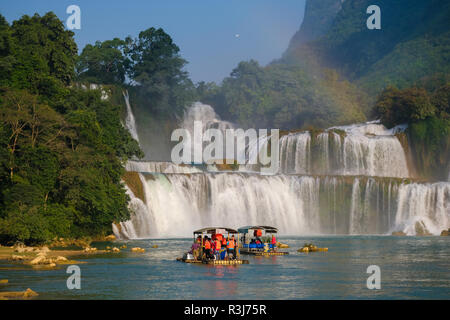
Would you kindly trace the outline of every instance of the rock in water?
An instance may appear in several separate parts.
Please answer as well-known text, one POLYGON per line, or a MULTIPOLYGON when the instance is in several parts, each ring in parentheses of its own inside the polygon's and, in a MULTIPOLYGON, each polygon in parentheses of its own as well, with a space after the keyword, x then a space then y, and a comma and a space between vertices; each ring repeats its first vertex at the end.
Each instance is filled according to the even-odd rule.
POLYGON ((62 256, 58 256, 56 259, 57 264, 58 263, 61 262, 65 262, 69 260, 67 258, 62 256))
POLYGON ((422 221, 417 221, 415 225, 415 231, 417 236, 428 236, 432 235, 428 230, 425 225, 422 221))
POLYGON ((402 231, 396 231, 392 232, 392 235, 395 236, 407 236, 405 235, 407 234, 402 231))
POLYGON ((26 298, 30 298, 36 296, 38 296, 38 294, 29 288, 23 293, 23 297, 26 298))
POLYGON ((278 242, 277 241, 276 246, 279 248, 289 248, 289 245, 278 242))
POLYGON ((46 258, 45 256, 39 255, 37 257, 33 259, 30 263, 32 265, 45 264, 47 259, 46 258))
POLYGON ((105 237, 105 240, 108 241, 112 241, 116 240, 116 237, 113 235, 109 235, 105 237))

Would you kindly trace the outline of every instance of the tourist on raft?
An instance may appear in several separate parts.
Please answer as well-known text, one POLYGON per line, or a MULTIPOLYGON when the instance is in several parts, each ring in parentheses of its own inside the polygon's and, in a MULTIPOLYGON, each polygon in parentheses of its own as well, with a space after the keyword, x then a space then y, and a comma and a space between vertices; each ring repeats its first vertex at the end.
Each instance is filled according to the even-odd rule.
POLYGON ((227 254, 229 259, 236 259, 235 250, 235 244, 236 244, 235 240, 234 235, 227 241, 227 254))
POLYGON ((276 251, 276 238, 274 234, 272 234, 271 245, 272 243, 272 250, 275 251, 276 251))
POLYGON ((211 243, 208 237, 205 238, 204 247, 205 257, 208 259, 213 259, 213 256, 211 250, 211 243))

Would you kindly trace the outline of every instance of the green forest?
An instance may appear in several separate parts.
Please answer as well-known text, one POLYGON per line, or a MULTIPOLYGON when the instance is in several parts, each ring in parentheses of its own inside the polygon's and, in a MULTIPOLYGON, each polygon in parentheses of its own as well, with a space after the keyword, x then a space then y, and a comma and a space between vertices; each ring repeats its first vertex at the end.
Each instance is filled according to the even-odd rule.
POLYGON ((365 10, 370 0, 327 0, 327 13, 321 17, 324 6, 308 1, 304 23, 282 58, 264 66, 253 60, 240 62, 220 84, 200 82, 194 85, 185 69, 187 61, 182 58, 178 47, 163 29, 150 28, 141 32, 135 37, 117 38, 88 45, 79 52, 72 32, 51 12, 44 15, 24 16, 10 23, 0 16, 0 242, 9 244, 19 241, 31 244, 46 242, 58 237, 76 238, 109 234, 113 223, 129 219, 128 199, 121 178, 124 173, 124 164, 129 158, 145 156, 139 146, 122 124, 125 110, 121 91, 128 90, 134 105, 149 118, 173 124, 195 100, 212 105, 221 117, 244 127, 278 128, 283 130, 314 129, 379 119, 389 128, 399 124, 408 123, 407 136, 408 148, 413 155, 419 176, 429 180, 436 180, 447 175, 450 155, 450 128, 449 39, 450 3, 441 0, 423 1, 379 1, 383 7, 383 30, 377 31, 364 30, 365 10), (99 90, 87 90, 90 84, 102 85, 99 90), (109 99, 101 98, 105 91, 109 99))
POLYGON ((71 31, 66 31, 61 21, 52 12, 42 16, 24 16, 10 25, 0 16, 0 123, 0 243, 22 241, 30 244, 43 242, 57 237, 73 237, 92 236, 111 232, 111 223, 129 218, 127 206, 129 200, 121 180, 124 161, 134 156, 142 156, 142 151, 121 123, 122 106, 103 99, 99 90, 86 91, 76 85, 75 67, 78 62, 77 48, 71 31))

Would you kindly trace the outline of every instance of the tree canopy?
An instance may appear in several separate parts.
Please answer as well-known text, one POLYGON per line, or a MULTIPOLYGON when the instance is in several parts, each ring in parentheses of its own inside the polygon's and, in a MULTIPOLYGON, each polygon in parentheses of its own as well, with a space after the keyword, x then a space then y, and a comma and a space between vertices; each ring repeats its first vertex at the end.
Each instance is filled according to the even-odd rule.
MULTIPOLYGON (((65 30, 62 22, 52 13, 43 15, 25 16, 9 25, 0 15, 0 67, 2 71, 0 80, 0 243, 13 243, 18 240, 28 243, 40 243, 58 237, 77 237, 103 234, 111 232, 111 223, 129 219, 128 204, 129 199, 121 182, 124 161, 133 156, 142 156, 142 151, 121 123, 122 106, 103 99, 99 90, 85 90, 75 85, 74 81, 77 54, 72 32, 65 30)), ((96 71, 107 79, 114 79, 100 68, 96 71)), ((117 44, 111 43, 103 47, 114 48, 117 44)))

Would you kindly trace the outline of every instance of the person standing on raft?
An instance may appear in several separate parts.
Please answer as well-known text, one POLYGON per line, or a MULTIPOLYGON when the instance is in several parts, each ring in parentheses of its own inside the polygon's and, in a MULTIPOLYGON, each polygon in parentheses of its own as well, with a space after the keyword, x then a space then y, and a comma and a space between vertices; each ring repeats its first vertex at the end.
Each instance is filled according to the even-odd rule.
POLYGON ((276 251, 276 239, 274 234, 272 234, 271 245, 272 243, 272 250, 275 251, 276 251))
POLYGON ((233 260, 236 258, 235 251, 235 242, 234 235, 228 240, 227 245, 227 254, 229 258, 231 256, 233 260))
POLYGON ((205 252, 205 256, 207 259, 211 259, 212 258, 211 249, 211 242, 210 242, 208 237, 206 237, 204 245, 205 252))
POLYGON ((217 238, 216 237, 215 244, 215 249, 216 259, 219 260, 220 260, 220 255, 221 245, 221 241, 217 238))

